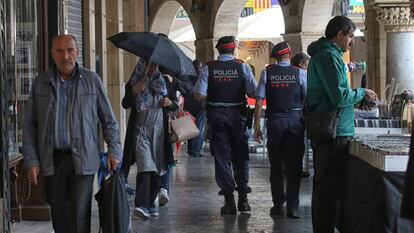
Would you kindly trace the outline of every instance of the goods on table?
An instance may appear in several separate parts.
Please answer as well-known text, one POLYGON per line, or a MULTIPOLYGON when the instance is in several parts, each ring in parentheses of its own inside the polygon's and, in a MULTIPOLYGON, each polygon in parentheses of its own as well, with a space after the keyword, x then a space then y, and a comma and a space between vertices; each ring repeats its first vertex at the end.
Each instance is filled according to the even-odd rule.
POLYGON ((357 135, 355 139, 351 141, 350 150, 350 154, 356 156, 373 166, 381 170, 386 171, 405 171, 407 166, 410 143, 410 135, 406 134, 394 134, 376 135, 374 134, 368 135, 362 134, 364 135, 357 135))

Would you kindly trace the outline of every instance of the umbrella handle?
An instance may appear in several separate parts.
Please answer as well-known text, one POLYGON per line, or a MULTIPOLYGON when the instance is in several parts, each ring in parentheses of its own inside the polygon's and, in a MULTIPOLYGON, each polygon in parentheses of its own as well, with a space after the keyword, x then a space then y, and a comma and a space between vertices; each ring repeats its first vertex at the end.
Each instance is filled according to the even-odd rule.
MULTIPOLYGON (((151 60, 148 60, 148 65, 146 67, 144 78, 145 81, 148 77, 148 73, 149 67, 150 67, 152 63, 151 60)), ((146 61, 145 63, 147 63, 146 61)))

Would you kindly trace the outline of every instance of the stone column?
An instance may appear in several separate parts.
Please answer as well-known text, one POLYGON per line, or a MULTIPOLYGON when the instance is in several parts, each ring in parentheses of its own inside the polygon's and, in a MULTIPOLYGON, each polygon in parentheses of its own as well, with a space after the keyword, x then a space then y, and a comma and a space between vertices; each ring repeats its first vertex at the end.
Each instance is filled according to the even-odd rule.
MULTIPOLYGON (((121 131, 121 138, 124 138, 125 134, 126 124, 125 116, 125 112, 121 106, 121 103, 123 95, 122 95, 124 88, 124 59, 123 53, 127 53, 125 51, 114 46, 110 41, 106 40, 107 46, 107 85, 108 95, 115 115, 119 123, 121 131)), ((106 26, 107 38, 123 31, 123 0, 106 0, 106 26)))
MULTIPOLYGON (((123 0, 123 20, 124 22, 123 27, 123 31, 133 32, 136 31, 145 31, 144 18, 144 14, 142 14, 144 7, 144 0, 123 0)), ((123 57, 124 61, 124 82, 127 83, 138 61, 138 57, 131 53, 125 52, 123 57)))
POLYGON ((196 49, 196 58, 198 59, 204 64, 208 61, 216 58, 217 54, 216 55, 217 52, 214 47, 217 41, 217 39, 209 38, 207 39, 199 39, 194 42, 196 49))
POLYGON ((293 55, 299 52, 307 52, 307 48, 309 44, 323 36, 323 32, 319 33, 318 33, 317 33, 297 32, 299 33, 290 33, 284 34, 282 35, 284 40, 288 42, 291 47, 293 55))
POLYGON ((392 6, 388 5, 377 5, 377 19, 379 23, 384 25, 384 28, 387 33, 386 52, 387 50, 386 69, 386 83, 391 84, 392 80, 395 80, 396 85, 396 90, 393 94, 398 94, 405 90, 414 90, 414 59, 413 55, 414 47, 414 21, 410 17, 410 10, 409 5, 406 3, 392 6))
POLYGON ((364 31, 364 38, 366 39, 367 49, 367 67, 366 71, 367 77, 367 87, 374 90, 382 100, 386 97, 382 95, 386 85, 386 48, 387 34, 384 29, 384 26, 376 20, 376 9, 374 9, 372 5, 370 5, 365 9, 366 19, 365 23, 368 30, 364 31))

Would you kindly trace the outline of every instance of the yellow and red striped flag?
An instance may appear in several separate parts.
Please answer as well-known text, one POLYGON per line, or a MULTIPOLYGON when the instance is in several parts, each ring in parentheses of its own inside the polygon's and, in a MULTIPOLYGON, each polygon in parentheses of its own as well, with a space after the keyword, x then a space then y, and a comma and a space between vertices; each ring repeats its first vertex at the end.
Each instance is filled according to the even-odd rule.
POLYGON ((254 4, 253 9, 254 13, 256 13, 262 11, 271 7, 271 0, 254 0, 254 4))

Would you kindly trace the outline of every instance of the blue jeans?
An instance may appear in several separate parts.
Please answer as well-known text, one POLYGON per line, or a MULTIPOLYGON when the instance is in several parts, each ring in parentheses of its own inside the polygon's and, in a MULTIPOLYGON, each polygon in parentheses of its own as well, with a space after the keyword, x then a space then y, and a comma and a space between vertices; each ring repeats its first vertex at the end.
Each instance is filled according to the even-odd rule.
POLYGON ((161 188, 163 188, 167 190, 169 193, 170 181, 171 181, 172 167, 168 167, 167 172, 163 175, 161 177, 161 188))
POLYGON ((200 132, 199 136, 195 138, 188 140, 188 151, 189 153, 198 154, 200 153, 204 140, 204 132, 206 116, 206 112, 204 111, 202 111, 198 113, 193 115, 196 119, 195 123, 200 132))

